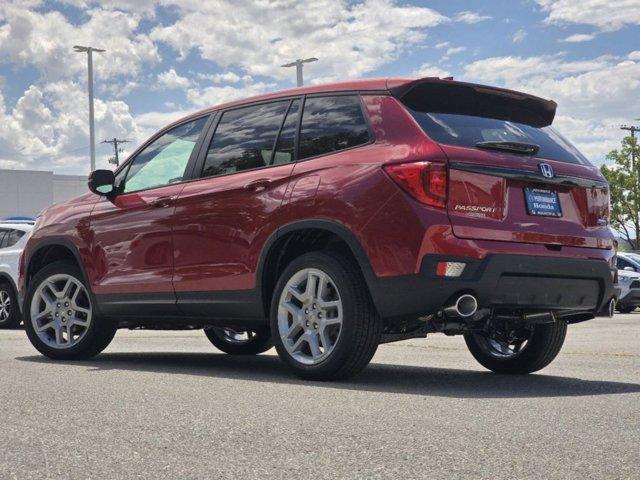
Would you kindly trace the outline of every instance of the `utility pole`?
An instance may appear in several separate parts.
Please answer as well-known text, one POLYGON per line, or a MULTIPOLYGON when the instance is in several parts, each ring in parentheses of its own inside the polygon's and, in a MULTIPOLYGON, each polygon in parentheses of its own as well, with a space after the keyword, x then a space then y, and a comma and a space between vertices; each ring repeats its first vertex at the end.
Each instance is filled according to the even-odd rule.
POLYGON ((115 155, 108 160, 109 164, 114 164, 117 168, 119 165, 119 154, 124 150, 118 146, 123 143, 129 143, 129 140, 120 140, 114 137, 112 140, 105 140, 100 143, 106 144, 110 144, 113 146, 115 155))
POLYGON ((95 141, 94 118, 94 106, 93 83, 93 71, 92 52, 105 52, 105 50, 88 46, 79 46, 77 45, 73 47, 75 52, 86 52, 88 61, 88 83, 89 105, 89 120, 90 142, 90 170, 92 173, 95 169, 95 141))
POLYGON ((302 88, 303 84, 303 64, 318 61, 318 58, 312 57, 304 59, 298 59, 293 62, 286 64, 280 66, 286 68, 291 67, 296 67, 296 72, 297 86, 302 88))

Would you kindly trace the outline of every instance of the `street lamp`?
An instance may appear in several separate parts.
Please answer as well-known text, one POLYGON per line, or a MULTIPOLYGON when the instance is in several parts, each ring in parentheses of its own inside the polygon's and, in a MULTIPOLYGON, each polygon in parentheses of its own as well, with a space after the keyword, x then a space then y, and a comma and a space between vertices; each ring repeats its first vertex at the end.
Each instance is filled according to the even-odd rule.
POLYGON ((286 64, 280 66, 287 68, 288 67, 296 67, 297 85, 299 87, 303 86, 303 64, 318 61, 318 58, 313 57, 305 59, 298 59, 293 62, 286 64))
POLYGON ((94 119, 94 108, 93 85, 93 75, 92 52, 105 52, 105 50, 92 47, 82 46, 73 46, 73 48, 75 52, 86 52, 88 60, 88 83, 89 105, 89 118, 90 140, 91 168, 92 173, 95 169, 95 142, 94 119))

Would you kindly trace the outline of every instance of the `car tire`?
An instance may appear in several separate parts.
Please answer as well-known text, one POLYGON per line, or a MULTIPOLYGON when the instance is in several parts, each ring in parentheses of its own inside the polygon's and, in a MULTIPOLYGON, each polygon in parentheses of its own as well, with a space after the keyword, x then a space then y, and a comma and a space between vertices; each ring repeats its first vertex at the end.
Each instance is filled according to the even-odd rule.
POLYGON ((475 359, 484 367, 496 373, 507 374, 527 374, 540 370, 550 364, 560 352, 566 336, 567 326, 566 322, 557 320, 553 323, 547 324, 540 324, 533 326, 525 348, 513 356, 501 356, 491 352, 487 345, 486 339, 481 334, 469 333, 464 335, 467 346, 475 359))
POLYGON ((14 290, 10 283, 4 281, 0 281, 0 329, 9 329, 18 327, 21 321, 21 317, 18 300, 14 290))
POLYGON ((623 314, 627 314, 632 312, 636 310, 637 307, 635 306, 623 306, 625 307, 620 306, 616 306, 616 310, 621 313, 623 314))
POLYGON ((233 355, 255 355, 263 353, 272 348, 271 332, 269 327, 263 327, 250 330, 239 330, 217 327, 205 328, 205 334, 211 343, 218 349, 226 353, 233 355), (246 339, 240 337, 246 335, 246 339))
POLYGON ((25 301, 24 324, 29 340, 38 351, 49 358, 59 360, 78 360, 91 358, 104 350, 112 340, 116 332, 116 325, 107 319, 98 316, 88 288, 78 267, 73 263, 66 261, 59 261, 46 266, 36 274, 30 283, 25 301), (69 320, 62 315, 69 313, 69 320), (53 292, 54 288, 58 295, 53 292))
POLYGON ((382 323, 376 311, 359 268, 351 259, 334 253, 326 252, 311 252, 296 258, 285 268, 277 282, 271 303, 270 316, 272 337, 280 358, 301 378, 315 380, 337 380, 353 376, 366 367, 375 353, 379 343, 382 323))

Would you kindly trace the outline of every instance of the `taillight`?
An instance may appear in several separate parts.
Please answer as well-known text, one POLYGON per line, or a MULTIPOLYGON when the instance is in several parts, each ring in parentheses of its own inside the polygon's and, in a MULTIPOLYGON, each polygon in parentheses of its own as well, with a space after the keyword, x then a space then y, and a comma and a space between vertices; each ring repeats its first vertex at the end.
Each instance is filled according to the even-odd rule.
POLYGON ((424 161, 418 162, 390 165, 385 166, 385 170, 396 183, 408 193, 420 202, 434 207, 445 208, 446 206, 448 173, 446 165, 442 163, 436 163, 424 161))

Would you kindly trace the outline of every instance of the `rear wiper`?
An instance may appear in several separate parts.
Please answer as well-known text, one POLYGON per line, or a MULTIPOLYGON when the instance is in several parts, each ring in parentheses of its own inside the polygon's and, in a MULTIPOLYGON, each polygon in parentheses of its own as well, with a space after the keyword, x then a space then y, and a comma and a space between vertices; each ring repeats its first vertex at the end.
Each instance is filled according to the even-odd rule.
POLYGON ((475 144, 476 147, 485 149, 500 150, 529 155, 533 155, 537 154, 540 148, 538 145, 518 142, 496 141, 485 141, 483 142, 479 142, 475 144))

